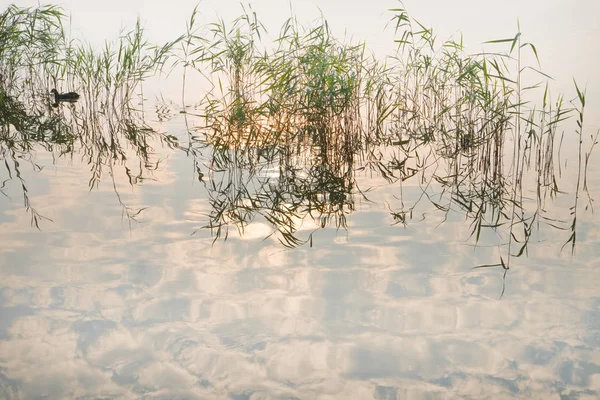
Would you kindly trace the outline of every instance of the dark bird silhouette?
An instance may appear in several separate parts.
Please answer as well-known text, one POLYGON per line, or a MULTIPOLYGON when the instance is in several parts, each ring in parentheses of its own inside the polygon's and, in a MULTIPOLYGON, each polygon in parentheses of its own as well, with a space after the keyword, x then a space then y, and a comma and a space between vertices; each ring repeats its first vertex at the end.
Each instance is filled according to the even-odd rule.
POLYGON ((52 89, 51 92, 54 96, 54 101, 55 99, 53 106, 56 107, 58 106, 59 102, 75 102, 79 99, 80 95, 78 93, 74 92, 62 93, 64 94, 58 93, 57 89, 52 89))

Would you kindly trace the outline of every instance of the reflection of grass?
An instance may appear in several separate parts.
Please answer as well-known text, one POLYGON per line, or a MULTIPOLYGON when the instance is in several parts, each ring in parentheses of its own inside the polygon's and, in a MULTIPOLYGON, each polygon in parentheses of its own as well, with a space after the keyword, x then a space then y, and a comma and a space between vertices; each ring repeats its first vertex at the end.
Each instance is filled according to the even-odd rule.
MULTIPOLYGON (((590 154, 583 147, 583 113, 586 95, 576 86, 577 98, 570 109, 561 96, 552 101, 545 75, 538 66, 523 65, 524 51, 538 58, 536 46, 522 41, 520 29, 510 38, 486 42, 488 46, 506 46, 506 52, 466 54, 460 37, 439 43, 433 30, 416 21, 402 8, 391 10, 397 51, 383 62, 371 55, 364 44, 345 43, 334 37, 325 19, 306 29, 293 17, 286 21, 274 43, 263 43, 264 29, 253 10, 247 9, 230 24, 221 20, 201 27, 195 7, 182 35, 161 47, 148 45, 140 24, 98 52, 78 42, 68 40, 63 29, 63 11, 53 6, 25 9, 11 6, 0 17, 0 101, 24 105, 2 115, 4 126, 14 126, 21 135, 19 143, 32 143, 32 130, 9 121, 21 111, 45 121, 48 103, 39 98, 50 87, 81 91, 83 107, 63 108, 59 118, 70 138, 60 144, 74 152, 76 142, 92 168, 91 188, 98 183, 104 166, 126 161, 125 146, 131 146, 145 165, 151 165, 148 135, 154 135, 131 105, 144 80, 169 66, 182 66, 182 104, 186 113, 186 82, 190 74, 199 73, 212 84, 212 90, 195 96, 201 103, 203 125, 191 128, 186 154, 202 158, 204 145, 213 151, 208 167, 214 176, 208 183, 213 208, 208 226, 215 230, 215 237, 227 237, 226 228, 233 223, 240 231, 259 214, 272 225, 284 245, 293 247, 311 239, 297 237, 298 222, 309 215, 323 227, 333 220, 337 228, 345 228, 356 195, 367 196, 356 183, 355 172, 362 169, 382 176, 390 183, 413 180, 423 189, 416 203, 405 206, 400 185, 399 204, 388 204, 393 220, 408 225, 417 203, 426 198, 443 214, 457 209, 466 214, 471 225, 471 237, 478 243, 484 230, 493 230, 503 237, 506 253, 495 266, 509 270, 512 258, 526 255, 533 229, 542 223, 572 232, 568 240, 574 250, 580 185, 587 191, 585 175, 590 154), (579 172, 572 223, 546 216, 546 201, 560 194, 557 157, 562 139, 559 125, 573 114, 578 115, 579 172), (536 187, 536 209, 525 207, 522 181, 532 178, 536 187), (257 178, 265 165, 279 169, 278 181, 257 178)), ((205 175, 197 158, 194 163, 202 182, 205 175)), ((126 169, 131 183, 144 179, 126 169)), ((160 139, 175 147, 173 136, 160 135, 160 139)))

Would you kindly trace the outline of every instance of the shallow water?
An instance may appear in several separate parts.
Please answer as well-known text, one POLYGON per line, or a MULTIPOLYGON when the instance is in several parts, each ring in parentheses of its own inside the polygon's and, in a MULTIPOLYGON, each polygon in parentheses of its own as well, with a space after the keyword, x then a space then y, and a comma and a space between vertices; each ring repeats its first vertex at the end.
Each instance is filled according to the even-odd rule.
MULTIPOLYGON (((580 191, 575 254, 566 243, 571 232, 540 223, 533 231, 527 253, 511 262, 510 269, 472 267, 506 260, 507 231, 484 229, 477 243, 472 235, 472 221, 433 179, 425 192, 418 176, 401 183, 387 181, 381 172, 357 156, 354 174, 356 188, 344 198, 345 222, 334 211, 326 222, 321 215, 291 218, 302 225, 296 235, 307 243, 291 249, 281 245, 266 218, 267 208, 250 214, 242 235, 230 224, 227 240, 205 228, 223 196, 212 185, 231 184, 231 193, 261 193, 263 183, 279 184, 285 177, 277 162, 269 163, 258 157, 253 176, 247 164, 229 164, 225 171, 217 172, 212 146, 198 147, 196 157, 153 141, 156 164, 144 166, 130 148, 127 162, 105 167, 98 186, 90 189, 91 166, 83 151, 58 157, 39 147, 29 153, 41 170, 22 159, 21 176, 4 182, 0 211, 0 398, 311 399, 569 398, 600 398, 600 216, 589 207, 588 193, 580 191), (31 214, 23 206, 22 182, 26 187, 31 205, 42 217, 39 231, 31 226, 31 214), (145 178, 131 185, 124 166, 145 178), (403 224, 398 218, 399 213, 413 207, 403 224), (433 203, 452 206, 448 212, 440 211, 433 203)), ((571 143, 565 143, 561 161, 560 194, 546 200, 545 215, 569 224, 577 174, 576 156, 571 143)), ((185 142, 189 127, 200 122, 173 112, 162 122, 150 111, 146 120, 155 130, 173 135, 185 142)), ((600 154, 592 153, 587 180, 591 199, 600 197, 600 154)), ((536 186, 525 186, 523 203, 535 211, 536 186)), ((292 164, 306 166, 307 154, 299 152, 292 164)), ((246 197, 231 209, 249 203, 246 197)), ((329 196, 329 207, 339 204, 329 196)))

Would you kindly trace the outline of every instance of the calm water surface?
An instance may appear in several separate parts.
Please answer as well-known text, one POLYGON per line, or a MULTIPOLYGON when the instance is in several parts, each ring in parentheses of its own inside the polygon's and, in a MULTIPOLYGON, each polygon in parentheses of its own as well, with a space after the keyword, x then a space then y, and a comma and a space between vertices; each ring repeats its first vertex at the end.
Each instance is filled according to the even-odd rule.
MULTIPOLYGON (((90 190, 91 167, 82 151, 59 157, 37 147, 31 153, 35 166, 23 159, 20 178, 2 175, 4 196, 0 196, 0 397, 10 399, 132 399, 466 399, 594 399, 600 397, 600 216, 592 211, 588 194, 580 191, 575 254, 566 243, 571 232, 554 229, 541 222, 533 231, 527 253, 513 260, 505 278, 503 268, 472 268, 479 265, 496 263, 506 252, 507 231, 484 230, 476 244, 470 220, 455 202, 446 213, 434 206, 441 201, 441 186, 434 181, 425 188, 417 176, 403 183, 387 181, 381 170, 370 168, 368 157, 355 160, 354 175, 357 187, 345 201, 345 212, 304 218, 296 235, 307 243, 290 250, 281 244, 262 213, 251 214, 242 234, 231 224, 226 240, 205 228, 223 198, 236 189, 260 194, 263 183, 276 185, 283 181, 280 163, 258 160, 251 178, 247 164, 218 171, 212 146, 199 147, 195 157, 155 141, 156 165, 142 165, 132 150, 127 162, 105 167, 98 186, 90 190), (38 230, 31 226, 31 214, 23 208, 22 184, 26 186, 31 205, 43 217, 38 230), (410 209, 404 224, 398 218, 398 211, 410 209), (138 178, 131 186, 125 166, 138 178), (212 185, 229 187, 222 194, 212 185)), ((564 193, 546 201, 546 216, 569 221, 578 169, 572 143, 565 143, 559 187, 564 193)), ((187 120, 174 109, 162 122, 150 109, 146 121, 155 129, 186 141, 189 126, 200 123, 191 116, 187 120)), ((587 183, 592 200, 600 197, 599 153, 591 155, 587 183)), ((525 186, 523 202, 536 209, 536 186, 525 186)), ((300 166, 308 156, 300 151, 294 162, 300 166)))
MULTIPOLYGON (((207 224, 211 208, 206 187, 198 182, 191 160, 181 152, 163 149, 163 162, 143 184, 131 188, 125 179, 114 179, 121 201, 129 207, 148 207, 130 227, 109 178, 95 190, 88 190, 89 166, 75 157, 53 163, 49 154, 39 153, 35 161, 45 169, 22 174, 38 212, 54 221, 43 221, 41 232, 33 229, 18 197, 2 197, 1 260, 0 387, 5 398, 456 398, 595 398, 600 392, 600 315, 599 284, 600 235, 598 214, 584 213, 578 229, 579 238, 574 257, 561 248, 569 234, 543 228, 536 234, 527 258, 519 258, 506 276, 506 292, 501 299, 502 269, 471 269, 475 265, 494 263, 500 253, 491 233, 474 248, 469 223, 461 212, 440 213, 430 202, 421 201, 406 226, 395 224, 388 208, 399 208, 400 184, 388 184, 377 173, 358 172, 357 182, 375 187, 366 202, 356 195, 355 211, 347 215, 348 230, 331 227, 314 232, 312 243, 288 251, 275 239, 263 240, 273 229, 257 218, 240 237, 233 228, 227 241, 214 241, 208 230, 198 229, 207 224)), ((423 191, 407 182, 402 188, 404 203, 416 202, 423 191)), ((180 117, 161 127, 182 137, 185 131, 180 117)), ((307 217, 299 236, 307 236, 317 225, 307 217)), ((597 198, 600 181, 594 176, 589 183, 597 198)), ((113 172, 116 178, 123 177, 118 165, 113 172)))

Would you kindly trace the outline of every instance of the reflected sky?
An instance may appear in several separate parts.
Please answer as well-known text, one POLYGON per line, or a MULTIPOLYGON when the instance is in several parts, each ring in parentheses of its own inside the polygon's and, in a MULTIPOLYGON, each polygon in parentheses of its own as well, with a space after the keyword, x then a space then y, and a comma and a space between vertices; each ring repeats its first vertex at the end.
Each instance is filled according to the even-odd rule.
MULTIPOLYGON (((586 213, 575 257, 560 248, 565 239, 554 234, 539 238, 527 258, 520 258, 506 277, 506 294, 500 299, 502 271, 471 269, 495 256, 497 247, 469 245, 469 226, 457 215, 446 220, 430 209, 406 226, 395 225, 382 205, 399 191, 397 185, 381 186, 349 219, 349 231, 330 228, 318 231, 311 246, 285 250, 276 240, 263 240, 264 226, 251 224, 246 236, 231 235, 227 241, 216 241, 203 229, 192 236, 208 207, 203 185, 189 185, 194 178, 183 153, 172 152, 151 183, 122 191, 123 202, 150 206, 140 223, 127 227, 109 184, 89 192, 85 178, 88 167, 68 160, 30 177, 39 212, 53 218, 40 232, 32 229, 21 204, 3 204, 0 306, 0 392, 3 398, 239 398, 354 398, 377 399, 432 398, 595 398, 600 392, 600 273, 597 268, 600 251, 598 214, 586 213)), ((591 175, 590 185, 598 189, 598 177, 591 175)), ((176 119, 166 129, 182 129, 176 119)), ((405 198, 411 197, 411 186, 404 187, 405 198)))
MULTIPOLYGON (((590 210, 582 212, 575 255, 560 249, 569 235, 543 230, 536 235, 527 257, 517 259, 506 277, 506 293, 500 298, 504 280, 500 269, 472 269, 499 256, 496 235, 483 236, 479 247, 469 241, 471 228, 461 213, 440 214, 430 205, 417 208, 407 226, 393 223, 388 207, 399 207, 399 187, 367 173, 356 178, 366 186, 377 186, 366 201, 357 201, 356 211, 348 216, 348 230, 331 227, 316 231, 311 245, 286 250, 273 238, 263 240, 272 228, 260 221, 248 226, 242 237, 233 228, 227 240, 216 241, 203 227, 210 209, 206 188, 199 181, 186 154, 157 146, 158 157, 164 160, 143 185, 130 187, 123 173, 115 170, 115 183, 123 203, 133 208, 149 207, 130 225, 109 181, 102 182, 96 190, 88 190, 89 166, 77 159, 54 159, 42 151, 35 158, 45 168, 36 173, 24 165, 22 173, 37 211, 49 218, 39 231, 32 229, 17 186, 0 200, 0 397, 10 399, 48 398, 249 399, 409 399, 488 398, 592 399, 600 397, 600 217, 590 210)), ((446 30, 462 28, 467 33, 489 27, 494 39, 496 19, 483 23, 474 17, 486 12, 467 1, 461 9, 406 3, 411 9, 434 22, 455 12, 474 22, 443 25, 446 30)), ((313 2, 338 24, 353 25, 362 11, 336 3, 313 2), (336 16, 336 9, 353 14, 336 16)), ((563 11, 551 2, 545 7, 508 3, 497 20, 514 19, 504 13, 512 7, 548 19, 563 11)), ((118 9, 130 17, 138 12, 147 17, 150 33, 162 27, 152 16, 159 12, 156 3, 145 2, 145 9, 133 2, 118 9)), ((583 24, 596 6, 590 2, 581 2, 580 14, 569 14, 582 28, 578 33, 589 38, 597 32, 597 24, 583 24)), ((593 198, 600 196, 599 158, 596 152, 590 160, 588 184, 593 198)), ((158 130, 185 135, 182 117, 154 125, 158 130)), ((191 6, 161 10, 167 21, 181 21, 191 6)), ((75 15, 100 12, 88 4, 67 4, 75 15)), ((577 76, 587 77, 589 63, 571 63, 567 69, 577 76)), ((408 183, 401 191, 406 202, 419 197, 422 191, 408 183)), ((563 212, 571 206, 569 197, 557 196, 555 212, 563 212)), ((578 42, 590 61, 599 55, 583 41, 578 42)), ((378 22, 383 18, 369 6, 369 16, 378 22)), ((307 234, 315 228, 307 221, 300 231, 307 234)), ((111 34, 117 19, 105 18, 111 34)), ((110 2, 104 4, 102 13, 114 13, 110 2)), ((575 173, 570 166, 564 170, 564 180, 575 173)), ((274 3, 262 1, 255 8, 269 8, 274 3)), ((382 9, 398 4, 382 2, 382 9)), ((167 31, 174 26, 163 22, 167 31)))

